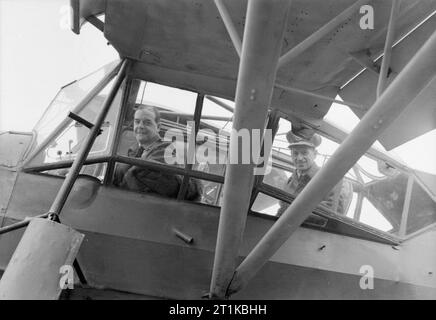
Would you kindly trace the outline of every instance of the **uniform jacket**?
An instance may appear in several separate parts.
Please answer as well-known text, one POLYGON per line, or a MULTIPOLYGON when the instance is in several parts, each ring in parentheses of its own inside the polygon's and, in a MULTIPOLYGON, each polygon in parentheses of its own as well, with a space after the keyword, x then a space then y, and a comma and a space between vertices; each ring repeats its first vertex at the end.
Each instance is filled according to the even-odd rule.
MULTIPOLYGON (((346 189, 342 179, 330 192, 324 199, 321 204, 340 214, 344 214, 346 208, 349 201, 349 193, 346 189)), ((295 171, 288 180, 286 184, 283 189, 286 192, 296 197, 304 188, 320 169, 316 164, 314 164, 308 171, 303 174, 299 174, 295 171)), ((280 201, 280 207, 277 214, 280 216, 286 209, 290 205, 284 201, 280 201)))

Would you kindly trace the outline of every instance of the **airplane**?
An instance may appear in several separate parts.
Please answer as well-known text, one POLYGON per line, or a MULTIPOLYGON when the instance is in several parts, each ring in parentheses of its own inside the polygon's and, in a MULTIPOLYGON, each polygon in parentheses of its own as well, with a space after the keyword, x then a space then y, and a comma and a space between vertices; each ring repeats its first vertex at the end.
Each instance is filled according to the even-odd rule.
POLYGON ((130 0, 71 0, 73 33, 79 34, 84 23, 95 25, 121 58, 61 88, 32 132, 3 131, 0 135, 0 200, 1 213, 0 244, 0 299, 384 299, 436 299, 436 176, 410 167, 388 152, 436 128, 435 107, 436 2, 431 0, 390 1, 368 0, 130 0), (139 107, 152 105, 161 113, 160 135, 176 129, 185 143, 194 132, 194 144, 217 149, 218 164, 202 165, 198 163, 178 165, 155 162, 127 156, 128 147, 136 141, 132 126, 133 114, 139 107), (295 169, 285 136, 288 131, 307 130, 322 137, 317 163, 322 167, 296 198, 282 188, 295 169), (183 178, 176 198, 120 188, 114 184, 114 173, 122 163, 183 178), (239 145, 231 130, 271 130, 274 140, 269 150, 263 138, 262 156, 271 155, 272 170, 256 176, 252 173, 263 163, 228 163, 232 145, 239 145), (351 187, 345 212, 320 204, 325 196, 341 180, 351 187), (324 119, 334 104, 353 113, 360 119, 351 133, 324 119), (190 180, 202 184, 201 200, 185 200, 190 180), (65 275, 72 276, 74 288, 59 286, 65 275), (282 202, 289 204, 281 215, 276 212, 282 202))

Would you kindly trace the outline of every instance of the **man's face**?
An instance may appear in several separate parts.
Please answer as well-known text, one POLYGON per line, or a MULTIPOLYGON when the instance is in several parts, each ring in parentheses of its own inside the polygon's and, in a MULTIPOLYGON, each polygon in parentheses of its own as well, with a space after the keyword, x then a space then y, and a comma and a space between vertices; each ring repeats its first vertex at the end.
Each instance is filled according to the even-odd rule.
POLYGON ((144 109, 142 110, 136 110, 134 117, 134 132, 137 140, 139 144, 146 144, 157 136, 159 131, 159 125, 155 121, 155 113, 151 110, 144 109))
POLYGON ((297 170, 304 171, 310 169, 314 163, 314 161, 316 156, 316 152, 314 148, 307 146, 296 146, 291 148, 291 153, 292 159, 297 170))

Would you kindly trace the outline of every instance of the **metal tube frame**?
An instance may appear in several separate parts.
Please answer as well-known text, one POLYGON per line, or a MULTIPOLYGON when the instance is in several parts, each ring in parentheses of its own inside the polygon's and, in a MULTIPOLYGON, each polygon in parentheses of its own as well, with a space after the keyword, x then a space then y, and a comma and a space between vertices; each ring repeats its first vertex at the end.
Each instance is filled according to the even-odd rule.
POLYGON ((118 155, 114 157, 114 161, 124 163, 141 167, 148 168, 155 170, 163 170, 170 173, 181 175, 188 175, 189 177, 206 180, 219 183, 224 183, 224 176, 217 175, 195 170, 187 171, 183 168, 175 166, 172 166, 165 164, 157 162, 144 160, 139 158, 130 158, 130 157, 118 155))
POLYGON ((275 84, 275 87, 286 91, 298 93, 304 95, 313 97, 325 100, 350 107, 351 109, 355 109, 363 111, 367 111, 367 109, 360 105, 350 102, 338 100, 329 97, 324 95, 318 94, 308 91, 305 90, 292 87, 279 84, 275 84))
POLYGON ((385 88, 388 75, 388 71, 390 67, 392 48, 395 38, 395 21, 399 11, 400 4, 400 0, 392 0, 392 5, 390 15, 385 43, 384 50, 383 58, 379 75, 377 86, 377 93, 376 91, 377 99, 381 95, 385 88))
POLYGON ((239 57, 241 56, 242 44, 241 38, 240 37, 233 22, 227 9, 225 5, 222 0, 214 0, 216 6, 224 23, 225 26, 230 37, 234 47, 239 57))
POLYGON ((436 65, 434 61, 434 52, 436 52, 436 31, 426 42, 376 102, 329 160, 306 186, 296 199, 286 210, 280 218, 265 235, 240 265, 237 269, 232 282, 229 287, 229 293, 237 292, 244 286, 295 231, 324 197, 340 180, 345 174, 377 139, 402 112, 417 95, 429 84, 436 74, 436 65))
MULTIPOLYGON (((23 172, 30 173, 37 173, 43 171, 59 169, 71 167, 71 166, 74 161, 74 159, 63 161, 62 161, 35 166, 29 167, 25 169, 23 169, 23 172)), ((103 163, 107 162, 111 160, 111 156, 96 156, 98 157, 93 157, 89 158, 84 161, 83 165, 87 165, 99 163, 103 163)))
POLYGON ((108 166, 105 177, 104 181, 104 185, 108 185, 112 182, 113 174, 115 167, 115 163, 114 156, 116 155, 117 151, 120 141, 123 128, 122 124, 126 116, 127 111, 130 104, 135 104, 137 93, 138 95, 140 85, 140 81, 130 78, 128 74, 129 74, 131 67, 132 69, 133 62, 131 62, 130 66, 127 72, 124 90, 123 95, 121 102, 121 106, 116 122, 116 130, 113 142, 110 148, 110 153, 111 157, 108 162, 108 166), (138 85, 134 84, 134 81, 138 81, 138 85), (134 96, 134 101, 131 100, 132 96, 134 96))
POLYGON ((409 174, 406 190, 405 197, 403 205, 403 209, 401 218, 401 222, 399 234, 402 238, 406 236, 407 225, 409 212, 411 201, 412 192, 414 187, 414 176, 413 174, 409 174))
MULTIPOLYGON (((120 67, 121 63, 116 66, 88 93, 78 104, 72 111, 72 112, 77 114, 81 112, 95 96, 97 96, 114 77, 117 73, 120 67)), ((39 146, 28 158, 23 165, 24 168, 49 144, 52 139, 61 133, 61 132, 69 123, 73 121, 71 118, 66 117, 53 131, 39 146)))
POLYGON ((197 95, 195 110, 194 113, 194 121, 195 125, 194 130, 194 145, 190 145, 188 137, 188 153, 186 158, 185 156, 185 174, 182 181, 177 198, 179 200, 184 199, 187 191, 190 178, 188 174, 192 171, 193 163, 192 165, 193 160, 195 161, 195 157, 193 159, 189 159, 190 163, 186 163, 187 157, 192 154, 195 155, 195 151, 196 147, 195 143, 197 135, 199 130, 200 124, 200 119, 202 111, 204 99, 204 95, 199 93, 197 95))
MULTIPOLYGON (((25 219, 25 220, 5 226, 0 228, 0 235, 26 227, 30 223, 30 219, 25 219)), ((41 214, 34 217, 31 218, 47 218, 49 215, 49 213, 43 213, 45 214, 41 214)))
MULTIPOLYGON (((232 121, 233 118, 231 117, 216 116, 202 115, 201 118, 201 120, 206 120, 225 121, 232 121)), ((190 114, 186 113, 174 112, 167 112, 164 111, 160 112, 161 117, 163 115, 179 116, 182 117, 190 118, 194 118, 195 115, 190 114)))
MULTIPOLYGON (((268 130, 272 130, 272 141, 274 141, 276 135, 279 128, 280 117, 279 113, 276 109, 270 112, 266 128, 268 130)), ((255 201, 259 191, 258 188, 262 183, 264 179, 264 175, 258 175, 255 179, 253 186, 252 195, 250 200, 250 204, 249 208, 251 208, 255 201)), ((258 165, 258 167, 265 166, 268 161, 270 154, 272 158, 272 144, 271 149, 266 151, 267 156, 263 163, 258 165)), ((265 157, 265 145, 263 140, 260 151, 261 153, 261 157, 265 157)))
MULTIPOLYGON (((348 137, 349 133, 347 133, 325 121, 321 121, 321 125, 318 125, 304 121, 302 121, 310 127, 316 130, 323 135, 327 137, 337 143, 341 143, 348 137)), ((379 150, 371 146, 367 151, 367 156, 376 160, 382 160, 389 163, 391 165, 404 171, 409 172, 410 170, 406 165, 390 157, 386 154, 379 150)))
POLYGON ((348 53, 349 56, 361 66, 372 72, 376 75, 378 76, 380 67, 378 67, 375 63, 368 55, 364 55, 360 52, 355 52, 357 53, 352 52, 354 53, 348 53))
POLYGON ((95 15, 91 15, 87 17, 86 20, 99 30, 104 33, 104 22, 101 20, 95 15))
MULTIPOLYGON (((265 129, 268 109, 272 96, 274 82, 276 77, 277 65, 281 50, 290 0, 248 0, 247 21, 245 27, 236 92, 233 130, 247 129, 252 137, 251 129, 265 129)), ((227 289, 233 277, 244 230, 254 179, 254 164, 252 160, 249 164, 228 164, 226 168, 223 202, 221 209, 209 297, 219 299, 227 297, 227 289)), ((242 149, 238 137, 233 136, 230 143, 230 154, 238 155, 242 149)))
POLYGON ((223 102, 212 96, 207 95, 204 97, 212 102, 213 102, 219 106, 232 113, 234 113, 234 109, 230 106, 223 102))
POLYGON ((80 171, 99 132, 101 126, 109 111, 113 101, 123 81, 124 81, 128 62, 126 59, 121 62, 121 68, 111 89, 103 104, 102 109, 92 129, 86 138, 84 143, 77 155, 68 174, 54 200, 49 210, 52 219, 57 219, 66 201, 76 179, 80 171))
MULTIPOLYGON (((360 223, 348 217, 339 215, 337 213, 326 207, 321 207, 317 206, 312 212, 313 213, 319 215, 328 219, 332 219, 336 221, 340 221, 347 224, 352 225, 357 228, 364 231, 383 238, 387 243, 392 244, 398 244, 403 240, 399 237, 360 223)), ((290 204, 295 200, 294 196, 276 187, 263 183, 261 183, 258 188, 258 192, 260 192, 264 194, 278 199, 286 202, 290 204)), ((262 214, 260 215, 266 216, 262 214)))

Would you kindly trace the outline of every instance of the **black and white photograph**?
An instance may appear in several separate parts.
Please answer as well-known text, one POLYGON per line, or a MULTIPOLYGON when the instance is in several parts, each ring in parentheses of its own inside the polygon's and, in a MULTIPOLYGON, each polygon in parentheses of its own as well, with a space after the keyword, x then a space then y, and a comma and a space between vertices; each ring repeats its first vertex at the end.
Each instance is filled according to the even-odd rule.
POLYGON ((0 300, 145 300, 149 303, 166 302, 158 313, 163 318, 277 318, 273 302, 296 300, 436 300, 436 0, 0 0, 0 300))

